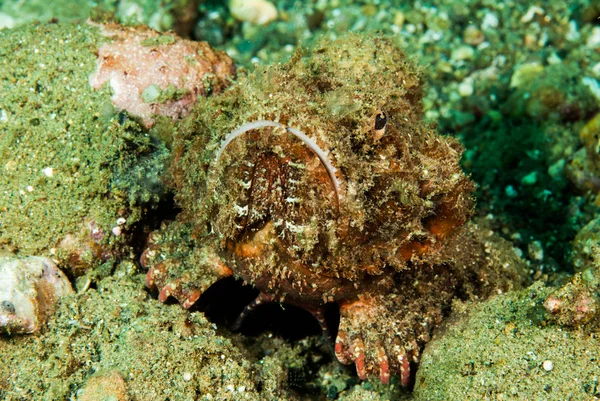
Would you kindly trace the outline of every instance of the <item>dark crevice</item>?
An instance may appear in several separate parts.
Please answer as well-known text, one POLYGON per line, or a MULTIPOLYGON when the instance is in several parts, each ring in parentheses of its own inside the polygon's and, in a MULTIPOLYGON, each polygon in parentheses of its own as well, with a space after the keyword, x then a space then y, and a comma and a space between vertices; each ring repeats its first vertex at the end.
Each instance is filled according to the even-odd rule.
MULTIPOLYGON (((211 286, 191 309, 203 312, 209 321, 217 325, 217 333, 230 339, 245 352, 246 357, 257 363, 272 351, 271 336, 282 339, 292 346, 305 339, 309 345, 298 355, 299 360, 286 366, 287 374, 287 390, 303 399, 324 400, 337 398, 338 390, 335 388, 325 389, 320 385, 319 374, 321 367, 335 360, 333 342, 336 336, 339 323, 339 309, 337 304, 326 304, 324 313, 328 328, 327 338, 321 338, 322 332, 320 325, 310 312, 292 305, 275 302, 262 304, 250 312, 238 330, 234 332, 232 328, 239 315, 258 295, 259 291, 253 287, 233 278, 227 278, 219 281, 211 286)), ((359 381, 349 366, 348 371, 352 384, 359 381)), ((263 389, 259 379, 257 385, 259 392, 263 389)))
MULTIPOLYGON (((264 304, 251 311, 237 332, 246 336, 256 337, 266 332, 290 341, 295 341, 310 336, 321 334, 321 329, 317 321, 307 310, 291 305, 274 302, 264 304)), ((199 310, 205 313, 206 317, 224 331, 224 335, 230 332, 234 323, 244 308, 254 300, 259 293, 253 286, 244 285, 242 281, 231 278, 226 278, 212 285, 201 297, 191 310, 199 310)), ((335 312, 331 319, 335 322, 335 312)))
POLYGON ((149 234, 159 228, 162 222, 175 220, 176 216, 181 212, 180 208, 176 206, 173 194, 170 193, 165 196, 163 196, 161 201, 153 207, 149 207, 145 214, 145 218, 138 223, 133 225, 130 227, 131 237, 131 244, 137 255, 141 255, 147 246, 147 239, 149 234))

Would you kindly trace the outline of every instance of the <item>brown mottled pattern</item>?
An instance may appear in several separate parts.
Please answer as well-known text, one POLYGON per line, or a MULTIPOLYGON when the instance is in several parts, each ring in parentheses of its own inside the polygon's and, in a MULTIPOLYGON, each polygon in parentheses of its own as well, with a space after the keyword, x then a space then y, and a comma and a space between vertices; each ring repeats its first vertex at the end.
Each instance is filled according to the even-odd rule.
POLYGON ((386 383, 396 374, 407 387, 423 346, 449 309, 453 298, 481 298, 521 284, 523 265, 509 247, 487 230, 469 222, 473 208, 473 185, 458 164, 463 149, 454 138, 440 136, 422 121, 420 71, 389 38, 349 35, 337 41, 322 40, 310 53, 299 49, 288 64, 259 69, 221 94, 202 103, 191 113, 173 139, 175 158, 171 169, 176 199, 182 210, 176 222, 167 226, 152 258, 145 257, 143 264, 149 268, 148 283, 159 290, 161 301, 173 295, 187 308, 210 283, 226 275, 234 275, 261 290, 261 300, 270 299, 306 308, 322 323, 323 306, 334 301, 340 308, 340 323, 334 350, 341 363, 355 363, 360 379, 373 374, 386 383), (218 159, 215 154, 229 133, 250 122, 265 120, 279 123, 259 124, 231 141, 218 159), (332 181, 317 153, 323 154, 334 168, 340 192, 333 192, 332 181), (201 252, 217 255, 229 270, 205 259, 190 265, 189 260, 201 252), (305 133, 311 144, 293 132, 305 133))

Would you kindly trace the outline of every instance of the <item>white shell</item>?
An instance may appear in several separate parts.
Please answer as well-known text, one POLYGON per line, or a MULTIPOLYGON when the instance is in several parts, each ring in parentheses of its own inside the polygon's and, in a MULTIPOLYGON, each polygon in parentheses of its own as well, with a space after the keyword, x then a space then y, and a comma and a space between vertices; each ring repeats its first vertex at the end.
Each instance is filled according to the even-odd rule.
POLYGON ((32 333, 38 331, 52 312, 59 298, 64 295, 74 292, 68 279, 49 258, 41 257, 29 257, 21 258, 14 256, 0 256, 0 332, 13 333, 32 333))

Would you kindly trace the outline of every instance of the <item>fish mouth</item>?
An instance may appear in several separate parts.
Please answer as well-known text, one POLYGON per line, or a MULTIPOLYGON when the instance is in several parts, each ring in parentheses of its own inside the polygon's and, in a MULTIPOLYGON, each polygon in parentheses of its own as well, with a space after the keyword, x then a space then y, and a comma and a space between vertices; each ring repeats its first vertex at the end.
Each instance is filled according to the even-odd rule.
POLYGON ((249 131, 262 128, 269 127, 281 128, 293 135, 305 144, 319 159, 321 163, 326 170, 335 193, 336 205, 339 213, 340 204, 343 199, 343 182, 339 177, 339 170, 333 165, 329 159, 329 152, 322 149, 316 142, 300 129, 285 125, 275 121, 269 120, 257 120, 243 124, 232 131, 222 141, 214 159, 213 166, 216 166, 226 148, 232 141, 249 131))

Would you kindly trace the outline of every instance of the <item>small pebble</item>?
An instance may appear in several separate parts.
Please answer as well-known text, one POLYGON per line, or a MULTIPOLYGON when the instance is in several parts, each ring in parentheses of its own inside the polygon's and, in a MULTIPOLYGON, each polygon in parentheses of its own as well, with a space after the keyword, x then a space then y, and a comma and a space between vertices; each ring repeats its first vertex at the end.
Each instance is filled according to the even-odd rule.
POLYGON ((77 401, 95 401, 100 400, 123 401, 128 401, 127 389, 125 381, 119 373, 115 371, 113 371, 100 375, 94 376, 87 380, 87 381, 83 388, 78 391, 77 401))
POLYGON ((523 257, 523 251, 519 248, 513 247, 512 249, 515 255, 520 258, 523 257))
POLYGON ((561 179, 564 175, 565 165, 566 165, 566 161, 565 159, 561 159, 559 160, 548 167, 548 174, 552 179, 557 180, 561 179))
POLYGON ((395 13, 394 18, 394 25, 395 25, 401 28, 403 26, 406 19, 406 17, 404 13, 400 11, 399 11, 395 13))
POLYGON ((509 185, 505 187, 505 193, 508 197, 513 198, 517 197, 518 195, 518 193, 516 189, 511 185, 509 185))
POLYGON ((565 39, 568 41, 573 42, 578 41, 581 37, 581 35, 579 31, 577 22, 575 21, 569 21, 569 29, 565 35, 565 39))
POLYGON ((544 252, 543 247, 540 241, 533 241, 528 244, 528 254, 531 259, 537 261, 542 261, 544 258, 544 252))
POLYGON ((265 0, 231 0, 229 5, 231 14, 234 18, 240 21, 253 23, 259 25, 266 25, 278 18, 278 12, 273 3, 265 0))
POLYGON ((594 27, 591 34, 588 38, 586 45, 591 48, 595 48, 600 47, 600 27, 594 27))
POLYGON ((458 92, 461 97, 468 97, 472 95, 473 95, 474 91, 473 83, 473 79, 469 78, 466 78, 465 80, 461 82, 458 86, 458 92))
POLYGON ((483 33, 477 26, 473 25, 469 25, 463 32, 463 40, 466 44, 476 46, 482 43, 485 38, 483 33))
POLYGON ((460 46, 452 50, 451 55, 451 59, 459 61, 460 60, 469 60, 474 58, 474 51, 473 47, 464 45, 465 46, 460 46))
POLYGON ((484 17, 481 26, 481 28, 485 30, 490 29, 494 29, 498 27, 499 25, 499 20, 496 14, 492 13, 493 12, 488 12, 484 17))
POLYGON ((593 78, 589 77, 583 77, 581 80, 582 85, 586 86, 592 94, 596 99, 600 100, 600 82, 597 80, 593 78))
POLYGON ((7 14, 0 12, 0 30, 6 28, 13 28, 15 25, 15 19, 7 14))
POLYGON ((521 21, 523 23, 531 22, 537 14, 538 15, 543 15, 544 11, 543 9, 539 7, 534 5, 535 6, 530 6, 530 7, 526 13, 522 16, 521 21))
POLYGON ((562 61, 562 60, 559 55, 555 52, 552 52, 548 58, 547 59, 548 64, 552 65, 556 64, 560 64, 562 61))
POLYGON ((523 87, 528 85, 540 75, 544 71, 544 67, 540 64, 536 62, 531 62, 533 63, 528 63, 515 67, 513 75, 511 76, 510 87, 512 88, 516 87, 517 88, 523 87))
POLYGON ((525 176, 521 179, 521 183, 525 185, 535 185, 537 182, 537 173, 538 172, 534 171, 525 176))

